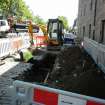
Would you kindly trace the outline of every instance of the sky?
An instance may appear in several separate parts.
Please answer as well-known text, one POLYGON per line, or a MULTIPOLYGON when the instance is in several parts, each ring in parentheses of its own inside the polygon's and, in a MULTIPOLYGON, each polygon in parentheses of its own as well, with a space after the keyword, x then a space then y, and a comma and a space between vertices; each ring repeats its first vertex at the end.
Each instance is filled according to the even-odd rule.
POLYGON ((78 0, 23 0, 25 1, 27 6, 29 6, 29 8, 33 13, 35 16, 38 15, 46 21, 50 18, 57 18, 59 16, 63 16, 67 17, 69 25, 70 26, 72 26, 75 18, 78 16, 78 0))

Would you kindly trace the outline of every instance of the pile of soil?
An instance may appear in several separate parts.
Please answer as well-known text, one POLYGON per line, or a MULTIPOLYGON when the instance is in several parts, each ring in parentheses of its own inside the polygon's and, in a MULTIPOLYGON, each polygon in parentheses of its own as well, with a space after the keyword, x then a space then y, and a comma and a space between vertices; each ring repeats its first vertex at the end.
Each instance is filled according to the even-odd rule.
POLYGON ((76 46, 70 47, 65 49, 61 51, 61 52, 58 56, 56 60, 56 62, 54 68, 49 77, 48 81, 47 81, 50 86, 55 88, 59 88, 68 91, 73 92, 90 96, 92 96, 105 99, 105 82, 104 75, 98 67, 94 62, 93 60, 83 48, 80 48, 76 46))

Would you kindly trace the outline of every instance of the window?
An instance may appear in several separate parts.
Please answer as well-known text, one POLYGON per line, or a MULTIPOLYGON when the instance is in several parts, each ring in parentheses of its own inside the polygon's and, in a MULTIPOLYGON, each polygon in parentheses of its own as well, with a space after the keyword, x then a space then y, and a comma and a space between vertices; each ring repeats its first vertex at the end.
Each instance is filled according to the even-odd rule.
POLYGON ((81 11, 81 17, 82 15, 82 9, 81 11))
POLYGON ((95 30, 93 30, 93 38, 91 39, 95 40, 95 30))
POLYGON ((93 0, 91 0, 90 3, 90 10, 92 10, 93 4, 93 0))
POLYGON ((89 39, 91 36, 91 24, 89 24, 89 39))
POLYGON ((83 26, 83 38, 85 35, 85 26, 83 26))
POLYGON ((81 26, 80 28, 79 32, 80 30, 79 34, 81 35, 81 26))
POLYGON ((103 43, 105 34, 105 20, 101 20, 103 21, 101 23, 102 27, 100 35, 100 43, 103 43))
POLYGON ((86 4, 84 7, 84 17, 86 14, 86 4))
POLYGON ((6 26, 6 22, 4 21, 0 21, 0 26, 6 26))

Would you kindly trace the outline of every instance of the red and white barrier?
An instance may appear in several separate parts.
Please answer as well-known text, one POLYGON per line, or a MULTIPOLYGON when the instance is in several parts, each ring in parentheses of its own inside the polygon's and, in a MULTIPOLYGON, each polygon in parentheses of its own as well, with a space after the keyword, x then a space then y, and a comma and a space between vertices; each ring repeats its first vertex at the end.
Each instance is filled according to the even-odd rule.
MULTIPOLYGON (((0 39, 0 57, 2 57, 15 52, 19 50, 20 49, 24 48, 28 48, 30 45, 30 38, 29 33, 17 33, 19 34, 14 33, 10 33, 8 34, 9 38, 4 38, 0 39)), ((35 35, 33 37, 34 43, 34 47, 45 47, 46 46, 45 39, 46 41, 46 37, 43 35, 32 34, 35 35)))
POLYGON ((34 46, 37 47, 41 47, 46 46, 45 39, 46 41, 45 36, 40 36, 34 35, 33 40, 34 38, 34 46))
POLYGON ((28 83, 20 81, 15 81, 13 85, 12 87, 11 85, 10 91, 12 98, 11 98, 12 100, 11 105, 105 105, 105 100, 96 98, 83 95, 77 94, 70 92, 60 90, 51 88, 44 86, 28 83))
POLYGON ((30 46, 30 44, 29 40, 30 42, 29 35, 25 35, 25 33, 24 33, 20 36, 8 38, 4 38, 0 39, 0 57, 2 57, 15 52, 19 50, 19 49, 26 48, 30 46))

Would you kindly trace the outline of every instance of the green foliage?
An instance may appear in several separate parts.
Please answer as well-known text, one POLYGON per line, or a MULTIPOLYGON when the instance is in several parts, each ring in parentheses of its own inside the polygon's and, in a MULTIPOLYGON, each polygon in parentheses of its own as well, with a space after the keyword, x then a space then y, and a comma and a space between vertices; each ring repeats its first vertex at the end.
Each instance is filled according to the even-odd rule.
POLYGON ((41 17, 37 15, 38 16, 34 16, 33 21, 37 24, 45 25, 46 23, 41 17))
POLYGON ((32 14, 29 9, 28 6, 26 6, 25 2, 22 0, 0 0, 0 8, 1 14, 5 16, 6 17, 11 16, 15 16, 19 18, 32 19, 32 14))
POLYGON ((58 16, 58 19, 62 20, 64 25, 64 27, 67 31, 69 27, 67 18, 63 16, 58 16))
POLYGON ((17 19, 21 20, 21 19, 25 20, 30 19, 34 21, 32 22, 36 22, 34 23, 44 25, 47 23, 39 16, 33 16, 32 12, 30 11, 28 6, 27 6, 23 0, 0 0, 0 14, 1 14, 5 17, 12 16, 16 16, 17 19))
POLYGON ((23 0, 19 0, 19 7, 17 13, 19 14, 16 16, 19 16, 23 19, 32 19, 33 18, 32 14, 29 9, 28 6, 26 6, 25 2, 21 1, 23 0))
POLYGON ((14 1, 16 0, 1 0, 0 4, 0 8, 3 15, 6 17, 10 15, 14 15, 16 11, 17 7, 17 5, 16 5, 18 0, 14 1))

